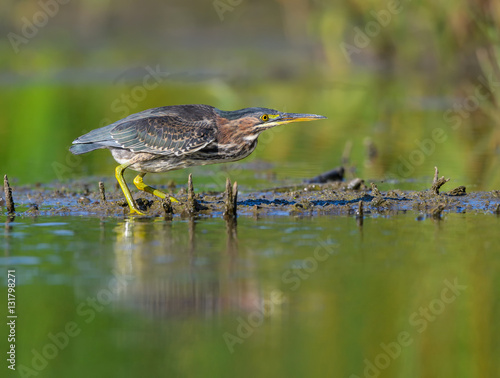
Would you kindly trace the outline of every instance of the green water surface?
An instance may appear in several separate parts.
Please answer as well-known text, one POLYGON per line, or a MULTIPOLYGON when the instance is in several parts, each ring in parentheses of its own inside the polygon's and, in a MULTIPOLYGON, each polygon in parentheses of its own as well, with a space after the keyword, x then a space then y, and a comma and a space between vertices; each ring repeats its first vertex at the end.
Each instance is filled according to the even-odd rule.
MULTIPOLYGON (((6 251, 0 259, 1 270, 16 270, 16 359, 18 376, 59 377, 235 377, 326 377, 493 377, 499 375, 500 332, 498 325, 500 295, 498 241, 499 218, 493 215, 446 214, 443 221, 417 220, 413 213, 390 217, 367 218, 361 228, 349 217, 239 219, 236 229, 221 219, 175 220, 170 222, 159 219, 103 219, 72 217, 0 220, 5 223, 0 240, 6 251)), ((4 299, 7 282, 1 282, 4 299)))

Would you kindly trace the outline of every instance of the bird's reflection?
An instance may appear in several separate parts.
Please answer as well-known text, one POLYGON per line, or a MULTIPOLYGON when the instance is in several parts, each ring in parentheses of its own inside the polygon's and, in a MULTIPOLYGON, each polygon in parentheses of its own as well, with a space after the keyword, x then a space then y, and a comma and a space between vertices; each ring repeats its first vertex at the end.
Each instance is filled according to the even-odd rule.
POLYGON ((256 309, 262 301, 257 278, 252 270, 254 264, 246 262, 253 256, 239 256, 238 246, 237 223, 235 219, 226 220, 225 235, 221 219, 198 220, 193 218, 183 221, 172 222, 161 219, 139 219, 130 218, 116 226, 115 261, 115 273, 119 282, 126 282, 118 292, 116 304, 122 308, 132 308, 156 317, 179 316, 194 314, 208 316, 218 313, 234 311, 251 311, 256 309))

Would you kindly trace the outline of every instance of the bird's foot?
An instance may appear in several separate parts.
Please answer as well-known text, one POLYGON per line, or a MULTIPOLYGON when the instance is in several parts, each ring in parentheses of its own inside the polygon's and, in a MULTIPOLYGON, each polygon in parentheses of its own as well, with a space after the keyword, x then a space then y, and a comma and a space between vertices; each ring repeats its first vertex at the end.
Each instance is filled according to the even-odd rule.
POLYGON ((169 196, 170 201, 173 202, 181 204, 181 202, 175 198, 171 196, 169 196))
POLYGON ((142 216, 146 215, 145 213, 136 208, 130 208, 130 215, 142 215, 142 216))
POLYGON ((133 181, 136 187, 140 190, 147 192, 156 196, 160 198, 164 199, 168 197, 169 198, 171 202, 180 203, 180 201, 173 197, 168 195, 165 193, 144 183, 143 180, 143 175, 145 174, 140 174, 135 177, 133 181))

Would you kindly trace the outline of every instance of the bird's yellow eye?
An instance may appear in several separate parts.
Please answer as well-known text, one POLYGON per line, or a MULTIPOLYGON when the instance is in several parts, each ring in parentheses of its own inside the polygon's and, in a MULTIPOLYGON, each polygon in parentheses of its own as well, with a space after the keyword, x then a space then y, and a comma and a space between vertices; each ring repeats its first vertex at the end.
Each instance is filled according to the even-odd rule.
POLYGON ((260 117, 262 121, 266 122, 267 121, 269 120, 269 116, 266 114, 265 114, 260 117))

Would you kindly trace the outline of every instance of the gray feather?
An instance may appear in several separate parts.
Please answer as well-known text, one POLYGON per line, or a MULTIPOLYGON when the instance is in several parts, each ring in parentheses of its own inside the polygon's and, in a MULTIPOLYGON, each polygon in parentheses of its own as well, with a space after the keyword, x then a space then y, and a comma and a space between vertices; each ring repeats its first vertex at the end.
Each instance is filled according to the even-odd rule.
POLYGON ((216 114, 213 107, 205 105, 187 105, 183 106, 169 106, 151 109, 130 115, 109 125, 94 130, 74 140, 70 151, 75 154, 82 154, 96 149, 109 147, 126 149, 136 152, 144 152, 161 155, 170 155, 174 154, 178 156, 186 153, 193 152, 205 147, 215 139, 216 129, 215 120, 216 114))
POLYGON ((86 153, 97 149, 103 148, 106 147, 98 144, 89 143, 87 144, 75 144, 71 146, 69 150, 74 154, 77 155, 86 153))
POLYGON ((86 134, 81 136, 72 142, 74 144, 85 143, 91 143, 108 141, 112 140, 110 133, 115 126, 116 125, 112 124, 98 129, 95 129, 86 134))

